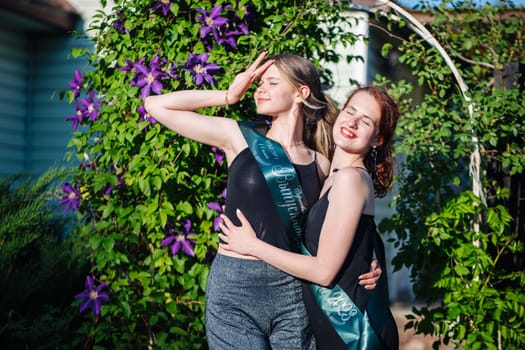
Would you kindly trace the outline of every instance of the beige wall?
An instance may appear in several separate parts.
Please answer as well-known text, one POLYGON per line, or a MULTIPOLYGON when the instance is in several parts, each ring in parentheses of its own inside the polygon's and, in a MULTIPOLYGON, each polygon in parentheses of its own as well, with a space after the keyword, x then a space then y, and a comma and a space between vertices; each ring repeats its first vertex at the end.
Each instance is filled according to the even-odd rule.
MULTIPOLYGON (((102 9, 101 5, 100 0, 67 0, 79 13, 82 17, 85 22, 84 30, 87 30, 92 19, 93 15, 95 15, 97 11, 101 10, 110 11, 114 4, 110 1, 108 1, 105 9, 102 9)), ((93 36, 93 33, 87 33, 93 36)))

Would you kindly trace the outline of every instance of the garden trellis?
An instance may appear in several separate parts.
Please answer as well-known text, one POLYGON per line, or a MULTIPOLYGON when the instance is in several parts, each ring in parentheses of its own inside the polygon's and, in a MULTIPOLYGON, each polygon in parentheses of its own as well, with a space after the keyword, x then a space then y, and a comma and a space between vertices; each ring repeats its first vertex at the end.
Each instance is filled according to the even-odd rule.
MULTIPOLYGON (((397 15, 388 17, 398 21, 404 20, 412 31, 418 35, 439 52, 452 72, 461 92, 463 98, 467 105, 468 114, 471 121, 475 121, 474 107, 473 103, 468 93, 469 89, 466 83, 459 72, 451 58, 443 47, 421 22, 407 11, 398 5, 388 0, 367 0, 361 5, 350 3, 350 9, 359 10, 374 13, 387 14, 379 7, 385 6, 391 9, 397 15)), ((472 131, 472 151, 470 157, 469 173, 472 179, 472 192, 486 205, 485 197, 481 180, 481 159, 478 138, 474 129, 472 131)))

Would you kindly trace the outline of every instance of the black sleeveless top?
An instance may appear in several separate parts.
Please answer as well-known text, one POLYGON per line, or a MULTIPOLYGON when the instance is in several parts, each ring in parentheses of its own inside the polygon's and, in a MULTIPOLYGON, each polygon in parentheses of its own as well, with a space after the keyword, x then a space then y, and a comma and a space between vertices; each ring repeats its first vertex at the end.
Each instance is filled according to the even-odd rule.
MULTIPOLYGON (((241 210, 253 227, 258 237, 266 242, 283 249, 290 250, 289 240, 283 227, 265 178, 248 147, 240 152, 232 162, 228 170, 227 194, 226 198, 225 213, 236 225, 241 225, 235 213, 237 207, 241 210)), ((316 160, 307 165, 294 165, 305 195, 307 210, 312 207, 319 195, 321 187, 321 182, 318 174, 316 160)))
MULTIPOLYGON (((369 271, 371 261, 373 257, 374 239, 376 232, 376 227, 373 216, 363 214, 360 219, 354 240, 341 269, 333 283, 338 284, 349 296, 360 310, 364 312, 370 292, 358 284, 358 276, 369 271)), ((317 344, 317 350, 331 350, 346 349, 345 345, 332 326, 318 304, 310 288, 310 282, 302 281, 303 297, 317 344)), ((305 224, 304 244, 312 255, 316 255, 322 226, 325 218, 328 206, 328 189, 311 209, 305 224)), ((380 336, 385 343, 385 349, 397 349, 398 344, 397 329, 394 319, 391 315, 386 322, 386 328, 380 336), (384 339, 385 334, 388 339, 384 339)))

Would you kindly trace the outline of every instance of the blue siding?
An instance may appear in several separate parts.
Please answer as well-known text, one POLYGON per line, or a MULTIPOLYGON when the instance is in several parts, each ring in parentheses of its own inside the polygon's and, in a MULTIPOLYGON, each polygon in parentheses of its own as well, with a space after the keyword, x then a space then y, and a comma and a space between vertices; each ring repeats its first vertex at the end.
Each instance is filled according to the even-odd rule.
POLYGON ((1 31, 0 34, 0 175, 11 174, 25 170, 25 162, 27 150, 26 139, 25 117, 27 113, 27 68, 25 56, 26 48, 26 38, 21 34, 8 31, 1 31))
MULTIPOLYGON (((72 79, 75 69, 83 69, 86 65, 86 58, 74 59, 69 52, 75 47, 90 47, 91 41, 81 40, 74 36, 50 31, 29 34, 13 30, 9 31, 3 30, 0 34, 0 176, 23 172, 38 175, 55 165, 64 165, 64 158, 67 151, 66 146, 71 136, 71 124, 64 119, 75 113, 74 107, 60 98, 60 92, 69 89, 68 82, 72 79)), ((82 28, 81 22, 78 28, 82 28)))
POLYGON ((41 173, 56 164, 62 164, 66 153, 66 146, 71 136, 71 124, 64 119, 75 113, 74 107, 60 98, 60 92, 69 89, 68 82, 72 79, 75 69, 81 69, 85 64, 85 60, 71 58, 70 52, 71 48, 81 45, 85 46, 87 43, 79 41, 74 37, 68 36, 53 36, 35 42, 33 46, 37 53, 31 58, 35 69, 33 73, 31 116, 30 138, 29 143, 31 150, 30 155, 31 173, 41 173))

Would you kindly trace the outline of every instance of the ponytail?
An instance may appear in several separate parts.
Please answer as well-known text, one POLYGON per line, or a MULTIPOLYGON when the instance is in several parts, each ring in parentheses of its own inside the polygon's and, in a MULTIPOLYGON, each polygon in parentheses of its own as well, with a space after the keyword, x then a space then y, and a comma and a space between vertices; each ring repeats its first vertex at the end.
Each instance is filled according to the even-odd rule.
POLYGON ((308 112, 308 106, 305 102, 305 123, 304 127, 305 143, 311 148, 319 152, 325 156, 330 160, 332 159, 334 149, 333 132, 332 133, 333 126, 338 115, 338 110, 334 102, 328 97, 323 94, 323 108, 319 110, 313 115, 308 112))

